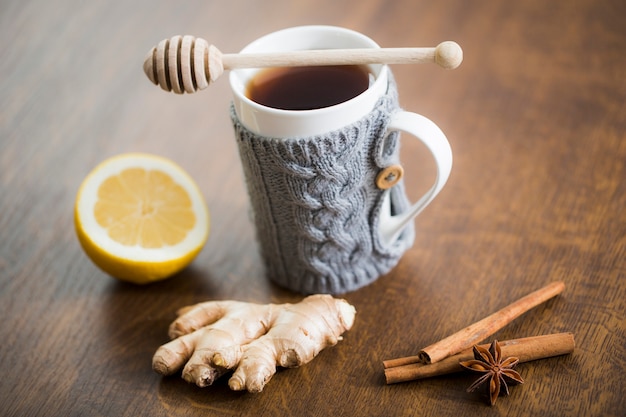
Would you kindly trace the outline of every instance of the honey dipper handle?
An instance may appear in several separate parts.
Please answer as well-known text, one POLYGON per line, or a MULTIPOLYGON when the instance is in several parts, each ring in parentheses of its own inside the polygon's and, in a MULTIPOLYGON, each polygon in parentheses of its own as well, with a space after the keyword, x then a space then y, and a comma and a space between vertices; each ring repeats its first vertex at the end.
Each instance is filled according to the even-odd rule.
POLYGON ((263 53, 222 54, 223 69, 274 67, 332 65, 369 64, 379 63, 384 64, 402 64, 435 63, 446 69, 453 69, 459 66, 463 58, 462 50, 456 42, 446 41, 436 47, 418 48, 377 48, 343 49, 306 50, 263 53))

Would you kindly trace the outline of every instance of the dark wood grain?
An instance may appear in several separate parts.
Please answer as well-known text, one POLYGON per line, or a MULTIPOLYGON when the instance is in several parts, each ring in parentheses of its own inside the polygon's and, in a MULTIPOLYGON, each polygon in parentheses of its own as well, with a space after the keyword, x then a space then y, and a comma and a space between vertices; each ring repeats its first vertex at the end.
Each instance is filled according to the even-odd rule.
MULTIPOLYGON (((517 1, 423 0, 182 2, 82 2, 33 0, 0 4, 0 309, 0 414, 11 416, 68 416, 353 415, 357 416, 468 415, 618 416, 626 409, 626 43, 626 6, 619 0, 517 1), (204 37, 225 52, 235 52, 257 37, 280 28, 313 23, 333 24, 359 30, 386 46, 431 46, 449 38, 464 48, 465 60, 459 69, 448 72, 434 66, 394 66, 404 108, 424 114, 441 126, 451 142, 455 160, 452 176, 441 194, 416 221, 416 242, 393 271, 369 286, 344 296, 358 308, 357 321, 339 345, 324 351, 311 363, 299 369, 281 370, 259 396, 231 392, 224 381, 202 390, 175 377, 162 378, 150 369, 151 355, 167 339, 166 328, 180 306, 209 299, 234 299, 261 302, 293 302, 302 297, 276 287, 266 280, 249 218, 249 208, 228 113, 230 95, 226 78, 198 94, 180 97, 151 86, 140 69, 145 52, 160 40, 180 33, 204 37), (197 180, 213 215, 210 241, 192 265, 174 278, 145 288, 120 283, 99 271, 82 252, 73 231, 72 212, 76 191, 84 176, 103 158, 128 151, 154 152, 177 161, 197 180), (578 345, 573 355, 523 364, 518 369, 526 381, 490 409, 482 398, 464 392, 474 376, 456 375, 388 386, 384 382, 382 360, 411 354, 555 279, 567 282, 565 293, 520 317, 495 336, 504 339, 567 331, 574 332, 578 345)), ((403 153, 410 196, 418 196, 433 168, 423 149, 411 141, 403 141, 403 153)))

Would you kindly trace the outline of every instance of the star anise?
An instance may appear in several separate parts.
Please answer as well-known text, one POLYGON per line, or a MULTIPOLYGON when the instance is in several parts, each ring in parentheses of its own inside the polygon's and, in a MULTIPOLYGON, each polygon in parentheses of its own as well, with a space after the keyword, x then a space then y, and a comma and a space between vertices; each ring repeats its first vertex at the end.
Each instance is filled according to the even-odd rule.
POLYGON ((489 382, 489 392, 490 404, 494 405, 501 391, 508 395, 509 391, 507 383, 520 384, 524 382, 519 373, 513 369, 519 361, 519 358, 511 357, 502 360, 501 350, 500 346, 495 339, 488 349, 478 346, 473 346, 474 360, 461 361, 460 365, 469 370, 484 374, 474 382, 466 391, 471 392, 475 390, 484 383, 489 382))

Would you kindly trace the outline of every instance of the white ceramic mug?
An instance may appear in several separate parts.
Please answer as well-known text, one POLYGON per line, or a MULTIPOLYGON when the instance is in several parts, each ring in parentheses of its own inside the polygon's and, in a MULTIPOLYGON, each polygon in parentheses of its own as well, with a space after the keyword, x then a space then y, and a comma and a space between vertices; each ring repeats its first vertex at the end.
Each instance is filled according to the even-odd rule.
MULTIPOLYGON (((373 78, 368 89, 350 100, 332 106, 310 110, 285 110, 268 107, 255 102, 246 96, 247 85, 260 69, 241 69, 230 72, 230 83, 233 95, 233 106, 238 122, 254 134, 268 138, 288 140, 307 137, 320 136, 352 124, 366 117, 374 108, 381 97, 386 94, 391 77, 389 67, 381 64, 368 65, 373 78)), ((380 240, 391 245, 414 218, 431 202, 444 186, 450 174, 452 163, 452 154, 450 146, 444 134, 432 121, 418 114, 404 111, 398 108, 392 115, 385 135, 395 131, 405 132, 421 141, 431 152, 436 164, 436 179, 431 188, 408 209, 399 214, 392 214, 389 189, 385 191, 378 221, 376 222, 380 240)), ((276 52, 311 49, 380 48, 375 42, 363 34, 343 28, 328 26, 303 26, 280 30, 253 41, 239 53, 276 52)))
MULTIPOLYGON (((234 98, 234 105, 237 116, 243 125, 252 131, 262 136, 282 138, 318 135, 350 124, 360 119, 369 113, 387 89, 389 66, 376 64, 369 66, 375 80, 366 91, 348 101, 332 106, 313 110, 297 111, 283 110, 264 106, 253 101, 246 96, 246 86, 259 69, 247 69, 232 71, 230 75, 230 83, 234 98)), ((390 241, 398 236, 403 227, 420 213, 435 197, 441 190, 447 181, 452 167, 452 152, 447 138, 438 126, 425 117, 412 112, 398 111, 394 116, 389 126, 390 130, 405 131, 425 144, 433 155, 437 171, 435 183, 407 212, 393 217, 387 209, 381 213, 380 232, 384 240, 390 241)), ((271 52, 279 52, 308 49, 379 48, 378 44, 363 34, 344 28, 328 26, 303 26, 286 29, 266 35, 247 45, 240 53, 271 52)))

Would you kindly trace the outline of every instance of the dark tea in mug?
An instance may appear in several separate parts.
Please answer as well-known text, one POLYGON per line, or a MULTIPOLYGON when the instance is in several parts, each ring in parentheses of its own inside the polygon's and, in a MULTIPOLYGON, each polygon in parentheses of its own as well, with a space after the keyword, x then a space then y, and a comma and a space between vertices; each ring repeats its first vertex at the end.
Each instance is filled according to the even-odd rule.
POLYGON ((335 105, 350 100, 365 91, 369 87, 370 73, 366 65, 337 65, 335 66, 314 66, 302 67, 270 68, 262 70, 255 75, 247 85, 246 96, 257 103, 269 107, 286 110, 312 110, 335 105))

